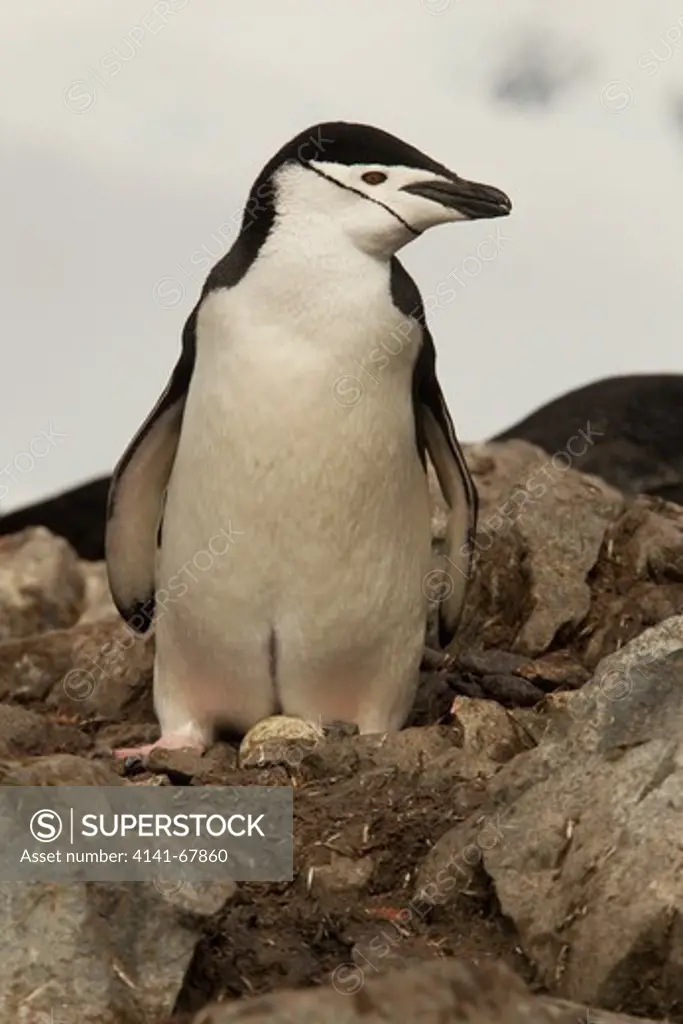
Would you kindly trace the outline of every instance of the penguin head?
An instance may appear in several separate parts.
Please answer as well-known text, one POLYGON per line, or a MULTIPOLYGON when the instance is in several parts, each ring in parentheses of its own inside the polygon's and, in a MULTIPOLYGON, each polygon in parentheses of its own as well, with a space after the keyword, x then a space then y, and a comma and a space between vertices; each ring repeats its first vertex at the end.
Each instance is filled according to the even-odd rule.
POLYGON ((493 187, 466 180, 395 136, 371 126, 342 122, 330 122, 312 126, 288 142, 266 165, 253 186, 243 222, 243 230, 259 209, 271 208, 273 222, 290 230, 325 230, 344 233, 356 248, 379 257, 390 258, 396 251, 429 228, 443 223, 506 216, 511 212, 511 201, 503 192, 493 187))

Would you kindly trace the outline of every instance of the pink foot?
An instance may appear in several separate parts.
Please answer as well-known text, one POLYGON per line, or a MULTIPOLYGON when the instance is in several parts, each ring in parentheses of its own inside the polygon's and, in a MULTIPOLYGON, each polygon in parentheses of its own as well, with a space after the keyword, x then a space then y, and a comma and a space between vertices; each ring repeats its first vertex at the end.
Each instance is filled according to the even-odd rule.
POLYGON ((129 748, 118 748, 113 751, 114 756, 121 759, 129 757, 136 757, 142 760, 146 759, 152 750, 159 748, 170 750, 187 749, 203 754, 207 748, 205 743, 186 734, 171 733, 161 736, 158 740, 150 744, 129 748))

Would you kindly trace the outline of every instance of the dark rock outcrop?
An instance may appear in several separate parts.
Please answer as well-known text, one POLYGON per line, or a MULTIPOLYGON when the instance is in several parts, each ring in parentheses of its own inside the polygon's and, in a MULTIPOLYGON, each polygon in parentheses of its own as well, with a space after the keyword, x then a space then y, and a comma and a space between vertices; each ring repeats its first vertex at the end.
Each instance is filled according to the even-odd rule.
POLYGON ((91 560, 100 560, 104 558, 104 529, 108 489, 111 477, 106 475, 37 503, 0 516, 0 535, 14 534, 32 526, 44 526, 56 535, 65 538, 81 558, 91 560))
MULTIPOLYGON (((497 441, 520 439, 533 443, 551 454, 565 450, 569 440, 590 425, 593 442, 574 461, 574 468, 597 475, 627 494, 646 493, 683 505, 683 448, 680 441, 683 421, 683 374, 640 374, 602 379, 571 391, 542 406, 529 416, 491 439, 497 441)), ((572 447, 578 452, 583 446, 577 440, 572 447)))

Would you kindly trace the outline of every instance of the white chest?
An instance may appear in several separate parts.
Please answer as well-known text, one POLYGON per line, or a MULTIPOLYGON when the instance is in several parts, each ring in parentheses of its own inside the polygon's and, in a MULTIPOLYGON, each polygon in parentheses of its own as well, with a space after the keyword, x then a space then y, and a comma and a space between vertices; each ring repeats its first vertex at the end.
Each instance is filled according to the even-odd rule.
MULTIPOLYGON (((239 424, 242 431, 266 439, 275 430, 277 439, 312 439, 316 445, 346 441, 362 444, 369 433, 386 448, 413 434, 412 375, 419 348, 419 326, 395 307, 391 298, 389 264, 341 247, 332 254, 321 250, 305 253, 285 248, 272 253, 268 247, 238 285, 209 294, 198 316, 196 362, 186 418, 218 416, 221 424, 239 424)), ((218 422, 206 428, 223 433, 218 422)))
POLYGON ((313 268, 307 289, 277 261, 277 274, 264 265, 260 273, 249 272, 237 286, 210 294, 198 316, 196 360, 165 510, 163 575, 206 547, 206 539, 228 524, 240 534, 228 558, 213 567, 194 598, 193 613, 206 622, 222 622, 226 607, 241 609, 230 616, 245 629, 273 617, 285 633, 286 609, 298 608, 309 633, 315 620, 322 636, 340 620, 340 602, 352 617, 354 635, 362 622, 376 632, 373 616, 423 622, 421 582, 430 559, 429 508, 426 477, 417 452, 412 394, 413 366, 418 353, 418 328, 395 308, 390 297, 388 268, 367 266, 351 288, 348 275, 332 289, 322 288, 313 268))
POLYGON ((266 250, 238 285, 209 294, 198 315, 196 359, 175 467, 172 501, 185 523, 214 516, 228 504, 242 523, 256 519, 279 531, 310 531, 314 517, 319 531, 327 529, 337 536, 351 531, 372 535, 379 522, 408 514, 404 529, 414 529, 413 514, 423 518, 422 497, 418 512, 406 505, 406 495, 419 494, 424 486, 424 473, 417 457, 411 381, 419 344, 419 326, 393 306, 388 264, 352 252, 304 254, 288 251, 273 253, 266 250))

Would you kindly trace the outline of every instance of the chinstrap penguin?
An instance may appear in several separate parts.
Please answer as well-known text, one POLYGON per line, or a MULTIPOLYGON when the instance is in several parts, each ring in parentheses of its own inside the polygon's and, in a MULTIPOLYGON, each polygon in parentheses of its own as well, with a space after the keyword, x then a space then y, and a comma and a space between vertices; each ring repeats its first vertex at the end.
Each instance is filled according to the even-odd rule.
MULTIPOLYGON (((266 165, 252 186, 237 241, 212 270, 183 330, 181 354, 166 389, 116 467, 109 493, 106 554, 111 591, 123 619, 139 634, 155 629, 154 704, 163 735, 153 746, 207 748, 221 726, 242 732, 269 715, 283 713, 322 723, 355 722, 363 733, 400 729, 414 700, 428 614, 424 580, 431 567, 430 515, 426 463, 429 454, 450 510, 447 549, 454 585, 440 607, 440 640, 446 647, 454 635, 464 598, 477 513, 477 499, 435 371, 435 352, 418 288, 394 254, 430 227, 445 223, 508 215, 512 206, 503 191, 465 180, 398 138, 370 126, 340 122, 316 125, 291 140, 266 165), (370 387, 357 385, 378 351, 383 362, 370 387)), ((145 754, 148 747, 117 752, 145 754)))

